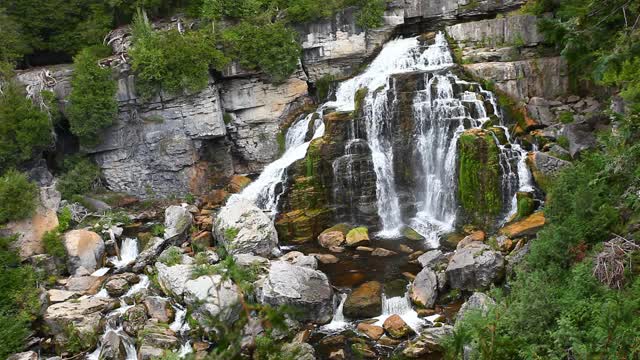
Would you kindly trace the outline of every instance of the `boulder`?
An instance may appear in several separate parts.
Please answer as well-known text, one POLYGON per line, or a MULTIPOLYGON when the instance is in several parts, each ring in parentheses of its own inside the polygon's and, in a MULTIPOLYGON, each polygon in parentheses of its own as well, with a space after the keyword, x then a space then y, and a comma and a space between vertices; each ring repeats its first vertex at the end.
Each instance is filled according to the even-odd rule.
POLYGON ((395 314, 386 319, 383 324, 384 329, 390 337, 397 339, 405 338, 406 337, 413 333, 413 331, 399 315, 395 314))
POLYGON ((170 206, 165 211, 165 226, 164 239, 171 239, 177 236, 180 240, 172 242, 175 244, 179 244, 189 233, 193 219, 192 215, 187 208, 180 206, 170 206))
POLYGON ((372 256, 385 257, 396 255, 397 255, 397 253, 393 251, 387 249, 381 248, 376 248, 371 254, 372 256))
POLYGON ((326 323, 330 321, 333 315, 333 291, 325 274, 317 270, 294 265, 281 261, 273 261, 266 277, 257 282, 257 297, 260 303, 269 304, 275 306, 288 305, 300 310, 296 319, 300 321, 310 321, 320 323, 326 323))
POLYGON ((236 264, 241 267, 251 267, 255 266, 262 267, 269 267, 269 260, 263 257, 249 254, 239 254, 233 256, 236 264))
POLYGON ((495 305, 495 301, 485 294, 480 292, 474 292, 470 298, 462 305, 456 316, 456 322, 460 322, 469 311, 480 311, 484 314, 486 314, 490 306, 495 305))
POLYGON ((501 280, 504 274, 504 259, 501 253, 493 250, 486 244, 472 243, 466 247, 457 251, 450 260, 446 272, 447 278, 450 288, 454 289, 471 290, 486 288, 491 284, 501 280))
POLYGON ((329 254, 319 254, 313 253, 315 254, 309 254, 313 256, 317 259, 317 261, 323 264, 334 264, 338 262, 339 260, 336 256, 329 254))
POLYGON ((318 237, 318 242, 322 247, 327 248, 335 247, 340 246, 345 242, 345 234, 340 231, 330 231, 321 233, 318 237))
POLYGON ((381 338, 384 333, 384 328, 379 326, 369 324, 365 323, 359 323, 357 326, 357 330, 363 333, 368 337, 373 340, 377 340, 381 338))
POLYGON ((595 147, 597 143, 593 128, 588 122, 575 122, 564 126, 563 134, 567 139, 569 143, 569 152, 572 158, 576 158, 584 151, 595 147))
POLYGON ((229 280, 223 280, 220 275, 206 275, 193 280, 187 281, 184 288, 184 301, 193 311, 192 316, 207 331, 211 331, 209 319, 214 318, 228 325, 232 324, 238 317, 241 310, 241 296, 235 284, 229 280))
POLYGON ((283 354, 290 354, 288 355, 294 354, 296 360, 316 360, 315 351, 311 345, 307 343, 297 343, 288 343, 282 346, 281 350, 283 354))
POLYGON ((175 349, 179 346, 180 342, 175 333, 170 329, 168 327, 159 325, 154 319, 149 319, 140 332, 141 335, 138 338, 139 347, 138 356, 138 360, 150 360, 154 358, 162 357, 164 350, 171 350, 175 349))
POLYGON ((422 331, 417 339, 410 341, 402 352, 403 355, 409 358, 423 359, 425 355, 433 353, 441 353, 444 349, 442 345, 444 339, 453 333, 453 327, 449 325, 443 325, 440 327, 436 327, 424 329, 422 331))
POLYGON ((102 337, 101 342, 102 346, 99 355, 99 359, 104 360, 126 360, 126 349, 124 341, 122 337, 115 331, 110 330, 102 337))
POLYGON ((545 153, 539 152, 532 152, 527 157, 527 163, 531 170, 534 179, 537 185, 543 190, 547 191, 551 181, 561 169, 570 165, 571 163, 545 153))
POLYGON ((150 265, 156 261, 156 260, 162 252, 171 242, 170 240, 166 240, 158 237, 152 237, 149 241, 144 248, 137 257, 135 261, 131 266, 131 270, 134 272, 140 272, 148 265, 150 265))
POLYGON ((504 235, 512 239, 520 237, 526 237, 535 236, 540 229, 544 226, 545 220, 544 213, 541 211, 533 214, 521 220, 512 223, 500 229, 499 233, 504 235))
POLYGON ((279 258, 280 261, 285 261, 290 263, 294 265, 308 267, 312 269, 317 269, 317 258, 311 255, 307 256, 300 252, 296 251, 291 251, 284 255, 279 258))
POLYGON ((343 311, 345 316, 356 319, 361 318, 370 318, 380 315, 382 311, 382 285, 376 281, 370 281, 361 285, 352 291, 348 296, 344 304, 343 311))
POLYGON ((66 283, 66 287, 68 291, 76 292, 85 294, 92 295, 98 292, 101 286, 104 279, 103 277, 87 276, 75 276, 68 278, 66 283))
POLYGON ((214 226, 214 233, 216 238, 226 249, 231 254, 252 254, 267 257, 272 256, 277 251, 278 237, 274 224, 271 220, 264 212, 248 201, 243 199, 236 199, 229 202, 218 214, 214 226))
POLYGON ((169 323, 173 320, 175 313, 168 299, 158 296, 148 296, 144 298, 143 303, 148 314, 150 318, 156 319, 162 323, 169 323))
POLYGON ((98 336, 102 327, 103 312, 108 309, 111 301, 110 299, 95 297, 86 297, 75 300, 71 300, 51 305, 46 310, 43 320, 45 324, 46 334, 53 337, 56 347, 60 349, 65 349, 69 341, 73 341, 79 344, 84 351, 96 347, 98 336))
POLYGON ((185 284, 190 280, 192 275, 193 265, 177 265, 169 267, 162 263, 158 262, 156 265, 158 282, 164 293, 177 299, 177 300, 181 300, 184 292, 185 284))
POLYGON ((351 247, 355 247, 361 245, 365 245, 369 243, 369 239, 368 230, 366 227, 356 227, 358 228, 351 229, 348 233, 346 237, 346 245, 351 247))
POLYGON ((473 242, 484 242, 486 235, 483 231, 475 231, 470 234, 462 239, 461 241, 457 243, 456 248, 456 249, 460 249, 468 245, 473 242))
POLYGON ((418 273, 411 286, 410 295, 413 302, 419 306, 426 308, 432 308, 435 304, 438 294, 438 283, 436 274, 430 267, 425 267, 418 273))
POLYGON ((138 332, 144 328, 148 317, 145 307, 141 303, 127 309, 123 315, 123 329, 130 335, 134 337, 138 335, 138 332))
POLYGON ((91 273, 101 266, 103 261, 105 248, 103 239, 97 233, 86 230, 73 230, 68 232, 64 236, 64 243, 68 256, 67 265, 69 273, 74 274, 82 267, 91 273))
POLYGON ((420 235, 418 232, 413 229, 409 227, 405 227, 402 231, 402 235, 409 240, 416 241, 423 241, 425 240, 424 236, 420 235))
POLYGON ((445 260, 444 254, 439 250, 432 250, 420 255, 417 259, 418 263, 424 268, 429 268, 433 269, 440 263, 445 260))
POLYGON ((49 303, 57 303, 66 301, 70 299, 79 295, 79 293, 72 291, 63 290, 55 289, 51 289, 47 291, 47 294, 49 303))
POLYGON ((115 297, 119 297, 126 293, 130 289, 131 285, 138 283, 140 279, 138 275, 131 273, 123 273, 121 274, 113 275, 107 280, 105 284, 105 288, 110 296, 115 297))
POLYGON ((39 360, 39 358, 38 353, 37 353, 33 351, 26 351, 28 352, 23 352, 10 355, 7 359, 8 360, 39 360))

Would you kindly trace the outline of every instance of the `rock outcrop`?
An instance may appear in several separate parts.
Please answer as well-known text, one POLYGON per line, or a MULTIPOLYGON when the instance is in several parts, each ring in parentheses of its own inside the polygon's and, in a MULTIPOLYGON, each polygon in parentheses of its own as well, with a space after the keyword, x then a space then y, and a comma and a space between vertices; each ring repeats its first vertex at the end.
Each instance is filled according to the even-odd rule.
POLYGON ((103 311, 106 310, 111 300, 97 297, 91 297, 82 299, 68 301, 51 305, 47 309, 43 319, 46 325, 47 333, 53 337, 56 345, 63 350, 69 341, 73 341, 78 344, 84 349, 88 350, 96 345, 98 338, 98 334, 102 326, 103 311))
POLYGON ((215 319, 228 325, 237 320, 241 306, 240 294, 235 284, 228 280, 223 280, 220 275, 213 275, 211 276, 202 276, 192 280, 187 281, 184 288, 184 297, 185 303, 193 309, 193 317, 205 329, 210 330, 210 319, 215 319))
POLYGON ((215 237, 225 248, 231 254, 252 254, 267 257, 274 255, 277 250, 278 236, 274 225, 272 221, 264 212, 248 201, 243 199, 237 199, 229 202, 218 214, 214 224, 214 233, 215 237))
POLYGON ((504 259, 501 253, 493 250, 487 245, 480 243, 472 243, 466 247, 457 251, 451 259, 446 270, 447 279, 450 287, 453 289, 472 290, 486 288, 493 283, 499 281, 504 275, 504 259))

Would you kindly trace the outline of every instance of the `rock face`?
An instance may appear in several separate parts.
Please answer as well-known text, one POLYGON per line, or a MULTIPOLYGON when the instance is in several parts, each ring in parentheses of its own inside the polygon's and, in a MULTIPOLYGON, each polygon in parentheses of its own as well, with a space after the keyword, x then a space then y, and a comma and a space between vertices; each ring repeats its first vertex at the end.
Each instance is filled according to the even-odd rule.
POLYGON ((519 0, 491 0, 469 1, 439 0, 409 0, 405 2, 405 17, 410 18, 421 17, 426 19, 449 20, 486 14, 495 13, 518 7, 526 1, 519 0))
POLYGON ((300 310, 298 321, 311 321, 319 323, 325 323, 330 321, 333 315, 333 291, 325 274, 320 271, 294 265, 281 261, 273 261, 268 274, 257 286, 258 300, 262 303, 270 304, 274 306, 289 305, 300 310))
POLYGON ((95 232, 84 230, 73 230, 68 232, 64 236, 64 243, 68 256, 68 267, 69 273, 74 274, 82 267, 89 273, 93 272, 102 265, 105 247, 104 242, 100 236, 95 232))
POLYGON ((268 257, 272 255, 277 248, 278 240, 278 235, 271 219, 261 210, 248 201, 241 199, 229 202, 219 213, 214 224, 214 231, 215 237, 226 249, 231 254, 251 254, 268 257))
POLYGON ((447 279, 450 287, 453 289, 472 290, 486 288, 491 284, 501 279, 504 274, 504 259, 501 253, 494 251, 487 245, 479 243, 472 243, 466 247, 457 251, 451 259, 446 270, 447 279))
POLYGON ((438 283, 436 274, 431 268, 426 267, 421 270, 413 281, 410 295, 413 302, 422 307, 427 308, 433 308, 438 294, 438 283))
POLYGON ((98 338, 98 333, 101 328, 102 312, 106 310, 110 302, 109 299, 93 297, 59 303, 49 306, 43 318, 48 334, 54 337, 56 345, 63 349, 72 336, 76 339, 83 349, 90 349, 95 346, 98 338))
POLYGON ((174 237, 182 237, 186 236, 190 229, 191 225, 193 221, 193 217, 189 211, 185 208, 180 206, 169 206, 165 211, 165 231, 164 235, 165 239, 170 239, 174 237))
POLYGON ((356 319, 361 318, 370 318, 380 315, 382 311, 382 285, 376 281, 371 281, 361 285, 352 291, 348 296, 344 304, 343 312, 345 316, 356 319))
POLYGON ((446 27, 447 34, 460 46, 472 46, 477 47, 480 43, 484 46, 493 46, 505 44, 512 44, 519 43, 524 46, 534 46, 544 42, 544 37, 538 30, 537 26, 538 18, 532 15, 516 15, 499 18, 473 22, 462 23, 446 27))
POLYGON ((223 281, 221 276, 217 275, 211 276, 202 276, 196 279, 187 281, 184 291, 184 297, 185 303, 194 309, 193 316, 205 329, 209 329, 208 320, 211 318, 215 318, 227 324, 230 324, 237 319, 241 308, 240 295, 235 285, 229 280, 223 281))

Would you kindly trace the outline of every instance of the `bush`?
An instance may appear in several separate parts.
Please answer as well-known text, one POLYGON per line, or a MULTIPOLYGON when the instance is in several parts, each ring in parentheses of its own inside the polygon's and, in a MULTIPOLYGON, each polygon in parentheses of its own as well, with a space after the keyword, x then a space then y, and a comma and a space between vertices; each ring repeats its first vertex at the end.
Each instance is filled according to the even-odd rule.
POLYGON ((100 171, 99 167, 86 158, 81 158, 78 157, 65 160, 65 172, 58 180, 57 188, 61 193, 63 198, 70 201, 76 195, 83 195, 91 192, 99 181, 100 175, 100 171))
POLYGON ((112 77, 111 68, 103 68, 97 63, 100 57, 99 49, 90 48, 82 50, 74 59, 74 70, 71 83, 72 89, 69 99, 70 103, 67 112, 69 122, 72 133, 79 137, 82 143, 88 145, 96 145, 99 141, 99 135, 101 130, 111 125, 116 117, 118 108, 115 96, 116 92, 116 84, 112 77))
POLYGON ((297 33, 293 30, 288 28, 281 22, 271 23, 264 25, 260 25, 247 22, 243 22, 224 31, 222 37, 227 48, 234 58, 238 58, 241 65, 249 69, 260 69, 270 76, 273 81, 278 82, 286 80, 298 67, 299 58, 301 54, 301 48, 296 39, 297 33))
POLYGON ((23 219, 31 216, 34 212, 36 208, 38 199, 38 188, 36 184, 29 181, 25 175, 14 170, 9 170, 4 176, 0 177, 0 224, 10 221, 23 219))
POLYGON ((208 30, 188 31, 182 34, 176 29, 154 32, 145 14, 139 13, 135 20, 133 28, 133 45, 129 53, 132 63, 132 67, 136 72, 136 85, 138 93, 145 98, 150 98, 162 91, 177 95, 185 91, 196 92, 205 88, 209 81, 209 65, 219 69, 226 65, 227 61, 223 54, 215 46, 215 38, 208 30))
POLYGON ((11 81, 2 85, 2 91, 0 95, 0 169, 12 167, 32 158, 36 152, 48 147, 52 142, 52 129, 48 116, 34 105, 26 96, 21 86, 11 81))

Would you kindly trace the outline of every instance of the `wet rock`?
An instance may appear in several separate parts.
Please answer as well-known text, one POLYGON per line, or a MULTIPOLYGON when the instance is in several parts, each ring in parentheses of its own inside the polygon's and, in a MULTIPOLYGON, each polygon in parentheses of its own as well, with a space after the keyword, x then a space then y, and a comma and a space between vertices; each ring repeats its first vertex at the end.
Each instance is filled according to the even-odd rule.
POLYGON ((356 319, 363 318, 370 318, 380 315, 382 311, 382 285, 376 281, 370 281, 359 286, 350 293, 345 301, 343 311, 345 316, 356 319))
POLYGON ((123 295, 130 289, 131 285, 138 283, 140 280, 138 274, 128 273, 122 273, 110 277, 105 284, 105 288, 110 296, 114 297, 118 297, 123 295))
POLYGON ((179 345, 179 340, 173 331, 164 326, 161 326, 153 319, 147 321, 140 333, 141 334, 138 338, 140 348, 139 353, 139 360, 150 360, 156 357, 161 356, 164 350, 169 350, 176 349, 179 345))
POLYGON ((141 329, 143 329, 148 319, 145 306, 141 304, 134 305, 136 306, 131 307, 124 312, 123 317, 123 329, 130 335, 135 337, 141 329))
POLYGON ((196 279, 187 281, 184 290, 184 302, 194 310, 192 315, 200 324, 206 330, 211 331, 209 319, 215 318, 229 325, 234 322, 238 318, 241 307, 241 296, 235 284, 229 280, 223 280, 220 275, 209 275, 199 277, 196 279))
POLYGON ((368 230, 366 227, 359 227, 353 229, 349 231, 346 237, 346 245, 351 247, 355 247, 360 245, 364 245, 369 243, 369 239, 368 230))
POLYGON ((301 311, 295 320, 304 321, 311 321, 319 323, 325 323, 330 321, 333 315, 333 291, 325 274, 317 270, 294 265, 280 261, 273 261, 271 265, 268 275, 257 283, 257 297, 259 302, 275 306, 282 305, 289 305, 301 311))
POLYGON ((43 318, 45 324, 46 334, 53 337, 55 345, 60 349, 64 349, 67 346, 70 333, 79 340, 79 344, 82 349, 87 350, 95 347, 101 327, 101 321, 103 317, 103 312, 109 307, 111 300, 103 298, 90 297, 54 304, 48 307, 43 318))
POLYGON ((373 248, 364 246, 357 246, 356 249, 356 251, 367 252, 373 252, 374 250, 373 248))
POLYGON ((173 320, 175 313, 168 299, 158 296, 148 296, 144 298, 143 303, 148 314, 150 318, 156 319, 162 323, 169 323, 173 320))
POLYGON ((104 360, 125 360, 127 355, 124 340, 114 331, 108 331, 102 339, 102 347, 99 355, 99 359, 104 360))
POLYGON ((426 267, 421 270, 413 281, 411 288, 410 295, 411 298, 414 303, 422 307, 428 308, 432 308, 435 304, 438 294, 438 283, 436 273, 430 268, 426 267))
POLYGON ((470 298, 464 303, 458 312, 456 316, 456 322, 460 322, 465 316, 469 311, 480 311, 484 314, 486 314, 490 306, 495 305, 495 301, 485 294, 480 292, 474 292, 470 298))
POLYGON ((231 193, 238 193, 240 192, 247 186, 251 183, 251 179, 245 176, 239 175, 234 175, 231 179, 228 186, 230 194, 231 193))
POLYGON ((85 294, 92 295, 98 292, 101 286, 103 281, 103 277, 85 276, 80 276, 78 277, 71 277, 67 280, 66 287, 68 291, 77 292, 85 294))
POLYGON ((395 314, 388 318, 384 321, 383 326, 384 330, 393 338, 398 339, 404 338, 408 336, 414 332, 399 315, 395 314))
POLYGON ((317 269, 317 259, 312 255, 307 256, 300 252, 296 251, 292 251, 280 257, 279 260, 288 262, 294 265, 307 267, 313 269, 317 269))
POLYGON ((410 254, 414 252, 414 249, 404 244, 400 244, 399 249, 402 252, 406 254, 410 254))
POLYGON ((170 206, 165 211, 165 225, 164 239, 173 239, 175 236, 181 240, 173 241, 174 244, 179 244, 179 242, 185 239, 189 232, 193 221, 193 216, 187 209, 181 206, 170 206))
POLYGON ((419 256, 417 260, 423 268, 429 268, 433 269, 439 264, 445 260, 444 254, 439 250, 431 250, 419 256))
POLYGON ((339 260, 336 256, 329 254, 309 254, 313 256, 318 260, 316 261, 318 261, 323 264, 334 264, 338 262, 339 260))
POLYGON ((438 353, 443 351, 442 343, 445 338, 453 333, 453 327, 449 325, 444 325, 440 327, 429 328, 422 330, 418 338, 409 342, 406 347, 402 352, 403 355, 409 358, 421 358, 425 355, 433 353, 438 353))
POLYGON ((384 333, 384 328, 374 325, 363 323, 359 323, 357 326, 357 330, 363 333, 368 337, 373 340, 377 340, 381 338, 384 333))
POLYGON ((423 241, 425 240, 424 236, 421 235, 413 229, 409 227, 405 227, 402 231, 402 235, 409 240, 414 241, 423 241))
POLYGON ((169 267, 159 262, 156 265, 158 282, 164 293, 179 300, 181 299, 184 292, 185 285, 191 278, 193 267, 192 265, 177 265, 169 267))
POLYGON ((500 229, 500 233, 512 239, 520 237, 534 236, 545 224, 545 220, 544 213, 541 211, 533 214, 519 221, 514 222, 500 229))
POLYGON ((338 231, 330 231, 321 233, 318 237, 318 241, 321 246, 327 248, 335 247, 340 246, 345 242, 345 236, 342 232, 338 231))
POLYGON ((354 354, 356 354, 357 357, 362 358, 367 358, 374 359, 378 357, 374 349, 369 344, 365 343, 355 343, 351 345, 351 349, 354 354))
POLYGON ((397 255, 397 253, 393 251, 387 249, 381 248, 376 248, 371 254, 372 256, 385 257, 396 255, 397 255))
POLYGON ((33 351, 26 351, 28 352, 23 352, 10 355, 7 359, 8 360, 39 360, 39 357, 37 353, 33 351))
POLYGON ((329 248, 330 251, 336 253, 343 253, 346 249, 344 247, 340 247, 334 246, 329 248))
POLYGON ((74 230, 67 232, 64 236, 64 243, 68 256, 67 265, 69 273, 75 274, 78 269, 82 267, 91 273, 101 266, 104 256, 105 247, 102 238, 95 232, 84 230, 74 230))
POLYGON ((214 233, 216 238, 226 249, 231 254, 240 254, 247 253, 267 257, 272 256, 277 249, 278 239, 277 233, 274 225, 270 218, 261 210, 250 202, 242 199, 239 199, 227 204, 219 213, 214 224, 214 233))
POLYGON ((138 360, 152 360, 160 358, 164 355, 165 350, 164 349, 144 344, 146 345, 141 345, 138 351, 138 360))
POLYGON ((329 359, 332 360, 345 360, 346 358, 345 353, 343 349, 339 349, 341 350, 332 351, 329 355, 329 359))
POLYGON ((457 289, 472 290, 486 288, 491 284, 501 280, 504 273, 504 259, 501 253, 492 250, 488 245, 473 243, 466 247, 457 251, 451 259, 446 270, 447 278, 449 285, 452 289, 457 289))
POLYGON ((486 235, 483 231, 474 231, 469 235, 465 237, 456 245, 456 249, 460 249, 465 247, 473 242, 484 242, 486 235))

